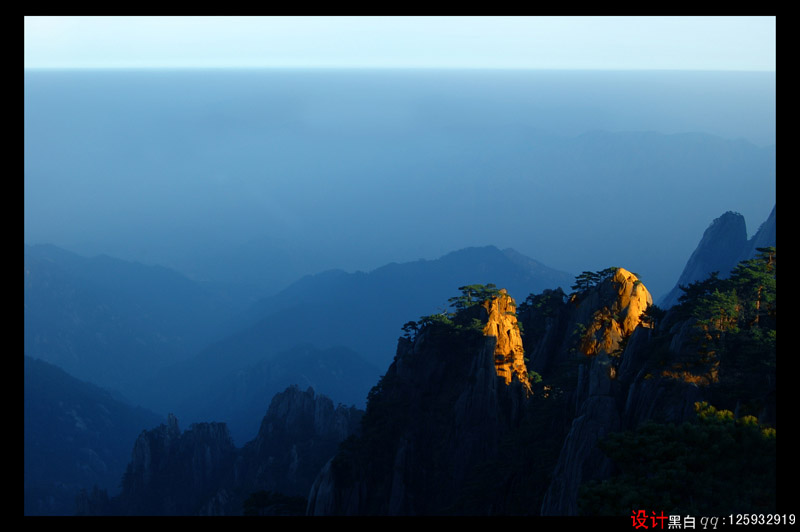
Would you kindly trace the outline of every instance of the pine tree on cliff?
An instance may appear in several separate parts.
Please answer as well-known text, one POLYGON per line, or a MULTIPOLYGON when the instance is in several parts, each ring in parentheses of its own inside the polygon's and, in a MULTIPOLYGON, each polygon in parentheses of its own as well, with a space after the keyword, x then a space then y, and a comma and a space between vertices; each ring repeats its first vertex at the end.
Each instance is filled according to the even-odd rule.
POLYGON ((680 425, 648 423, 633 431, 608 435, 599 445, 618 467, 619 473, 608 480, 588 482, 581 487, 579 501, 580 513, 584 515, 608 515, 629 516, 637 510, 656 508, 668 515, 726 515, 730 513, 773 513, 776 509, 775 489, 776 467, 776 430, 761 426, 756 418, 749 415, 736 420, 731 411, 717 409, 705 403, 696 403, 697 419, 680 425))
POLYGON ((581 292, 586 290, 590 288, 596 284, 600 279, 600 274, 597 272, 587 271, 583 271, 580 275, 576 276, 575 284, 570 287, 574 291, 581 292))
POLYGON ((776 275, 776 247, 758 248, 759 254, 753 259, 741 262, 732 272, 731 281, 737 293, 748 299, 749 303, 743 310, 747 326, 758 327, 762 317, 774 317, 775 309, 776 275))

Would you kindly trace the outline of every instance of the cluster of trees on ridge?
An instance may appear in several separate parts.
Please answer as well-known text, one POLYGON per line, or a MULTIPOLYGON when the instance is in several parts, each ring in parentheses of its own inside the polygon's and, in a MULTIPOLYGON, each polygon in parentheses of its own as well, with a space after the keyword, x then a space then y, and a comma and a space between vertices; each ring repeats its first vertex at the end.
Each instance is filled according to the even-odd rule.
MULTIPOLYGON (((642 318, 651 325, 646 378, 654 378, 700 386, 707 401, 695 403, 696 418, 680 424, 648 422, 632 430, 610 434, 598 444, 615 466, 615 472, 606 480, 585 482, 579 491, 579 511, 586 515, 630 515, 634 509, 652 509, 672 515, 722 515, 732 512, 774 512, 776 508, 775 483, 776 476, 775 383, 776 361, 776 249, 761 248, 754 259, 741 262, 725 280, 717 274, 686 287, 678 305, 667 311, 651 305, 642 318), (686 356, 680 372, 669 358, 670 343, 679 329, 688 330, 686 356)), ((495 508, 502 513, 537 513, 571 420, 570 391, 575 385, 575 365, 590 363, 585 357, 574 357, 537 380, 539 392, 530 398, 524 422, 504 439, 504 450, 519 457, 514 466, 495 460, 477 466, 472 481, 482 489, 465 488, 459 501, 450 510, 456 513, 487 505, 487 486, 503 487, 508 478, 516 478, 518 488, 513 497, 495 508), (521 474, 520 463, 528 464, 521 474)), ((393 380, 386 376, 370 392, 362 440, 345 441, 333 467, 346 472, 345 463, 361 462, 363 456, 381 457, 376 463, 389 468, 393 462, 386 443, 396 439, 397 423, 392 422, 403 415, 401 398, 387 396, 393 380)), ((448 300, 453 311, 426 316, 402 326, 408 340, 426 330, 434 343, 440 340, 447 350, 457 351, 483 326, 478 317, 481 303, 501 293, 493 284, 460 286, 461 294, 448 300)), ((517 310, 537 316, 538 322, 526 321, 529 336, 540 335, 546 316, 555 316, 570 299, 560 288, 527 297, 517 310)), ((612 276, 616 267, 595 272, 583 272, 572 287, 578 294, 612 276)))
POLYGON ((683 286, 679 304, 668 312, 648 309, 648 319, 663 321, 657 331, 651 358, 656 362, 671 338, 671 325, 684 321, 692 325, 695 353, 692 359, 683 361, 681 368, 663 367, 660 374, 646 375, 681 380, 702 387, 715 406, 706 402, 695 403, 697 419, 677 425, 649 422, 634 430, 609 435, 600 442, 600 448, 615 464, 617 471, 610 479, 585 483, 581 489, 579 504, 581 513, 587 515, 628 515, 637 508, 657 509, 671 515, 725 515, 729 513, 771 513, 776 511, 776 350, 776 247, 759 248, 756 258, 740 262, 727 278, 722 279, 716 271, 705 280, 683 286))

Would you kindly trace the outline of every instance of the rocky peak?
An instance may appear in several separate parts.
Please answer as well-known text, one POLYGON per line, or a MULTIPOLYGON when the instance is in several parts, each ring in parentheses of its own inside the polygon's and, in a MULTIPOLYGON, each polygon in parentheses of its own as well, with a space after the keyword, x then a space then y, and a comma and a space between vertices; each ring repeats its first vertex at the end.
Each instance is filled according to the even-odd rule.
POLYGON ((758 252, 758 248, 776 246, 776 207, 774 207, 767 219, 759 228, 755 235, 749 240, 745 250, 739 260, 748 260, 756 256, 758 252))
POLYGON ((355 431, 360 420, 360 411, 340 405, 334 407, 333 401, 325 395, 318 394, 310 387, 302 391, 295 385, 274 396, 262 423, 256 442, 267 440, 274 434, 285 434, 291 439, 296 440, 312 438, 331 438, 338 441, 344 439, 355 431))
POLYGON ((363 412, 354 407, 334 406, 333 401, 324 395, 315 393, 312 387, 303 392, 296 386, 291 386, 281 393, 275 395, 263 420, 257 437, 245 445, 241 459, 236 468, 240 488, 244 485, 249 491, 265 490, 292 496, 306 496, 318 472, 331 457, 335 455, 339 443, 358 430, 363 412))
POLYGON ((619 350, 623 341, 628 338, 641 323, 641 315, 653 302, 652 296, 636 275, 623 268, 615 268, 614 272, 586 294, 573 296, 573 301, 578 307, 585 306, 593 310, 580 343, 580 350, 584 355, 592 356, 602 353, 611 355, 619 350))
POLYGON ((718 271, 722 277, 726 277, 730 271, 737 263, 746 248, 748 243, 745 219, 741 214, 730 211, 715 219, 705 231, 697 247, 690 257, 674 288, 660 300, 660 307, 668 308, 676 304, 682 293, 679 286, 687 286, 694 282, 705 279, 713 272, 718 271))
POLYGON ((177 418, 173 413, 169 413, 167 419, 166 432, 171 435, 172 438, 180 436, 180 431, 177 418))
POLYGON ((309 515, 328 515, 426 515, 450 512, 463 495, 463 490, 480 465, 496 458, 501 444, 523 414, 530 390, 516 313, 516 304, 505 290, 496 290, 494 285, 470 285, 461 288, 463 296, 450 299, 457 312, 424 317, 420 327, 410 321, 406 327, 417 332, 399 340, 395 360, 370 394, 360 436, 349 441, 319 476, 309 496, 309 515))
MULTIPOLYGON (((240 449, 235 448, 225 423, 193 423, 185 432, 180 431, 177 418, 170 413, 166 422, 151 430, 143 431, 135 442, 131 461, 122 482, 122 492, 110 502, 99 494, 85 494, 80 502, 83 513, 99 512, 130 515, 240 515, 249 496, 263 491, 301 499, 306 496, 316 475, 327 461, 335 454, 340 442, 358 430, 363 412, 354 407, 334 406, 331 399, 309 388, 304 392, 294 385, 273 397, 257 437, 240 449), (92 509, 103 504, 109 508, 102 510, 92 509)), ((259 503, 257 498, 250 501, 251 505, 259 503)))
POLYGON ((181 434, 176 416, 170 414, 166 424, 162 424, 154 429, 142 432, 135 442, 131 461, 122 482, 122 492, 117 503, 124 514, 176 515, 190 515, 196 513, 203 501, 216 491, 217 487, 232 468, 236 450, 224 423, 195 423, 181 434))
POLYGON ((595 285, 589 286, 571 296, 572 318, 577 326, 574 330, 582 331, 577 344, 580 355, 590 357, 590 362, 579 368, 575 399, 575 415, 552 474, 552 481, 543 499, 541 511, 543 515, 574 515, 577 511, 578 486, 585 480, 608 476, 610 464, 605 456, 596 447, 597 442, 609 432, 620 430, 621 417, 618 404, 625 404, 625 394, 617 378, 618 369, 626 362, 626 342, 640 326, 642 313, 653 303, 652 296, 635 274, 623 268, 611 268, 595 274, 588 272, 584 279, 597 281, 595 285))
POLYGON ((483 302, 482 306, 487 315, 486 324, 483 329, 484 336, 496 336, 496 342, 494 352, 497 375, 505 380, 506 385, 510 385, 515 376, 523 385, 527 393, 531 393, 531 388, 525 363, 523 345, 516 314, 516 303, 512 297, 508 295, 506 289, 501 289, 498 295, 483 302))

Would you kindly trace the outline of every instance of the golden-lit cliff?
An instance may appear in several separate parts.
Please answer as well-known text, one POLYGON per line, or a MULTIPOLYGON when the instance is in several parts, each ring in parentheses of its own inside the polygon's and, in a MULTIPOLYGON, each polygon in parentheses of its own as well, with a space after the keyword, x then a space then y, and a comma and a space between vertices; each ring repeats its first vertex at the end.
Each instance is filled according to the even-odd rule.
POLYGON ((528 377, 528 371, 525 364, 522 340, 516 314, 516 303, 513 298, 508 295, 506 289, 501 289, 497 297, 484 301, 482 305, 488 316, 483 332, 484 336, 493 336, 497 338, 495 350, 495 364, 498 377, 504 378, 506 385, 511 384, 514 374, 530 394, 531 386, 528 377))
POLYGON ((594 312, 580 341, 580 350, 584 355, 591 356, 604 352, 610 355, 615 353, 620 347, 622 341, 630 336, 637 327, 642 324, 641 315, 653 302, 652 296, 636 275, 623 268, 618 268, 604 288, 613 292, 604 295, 601 307, 594 312))

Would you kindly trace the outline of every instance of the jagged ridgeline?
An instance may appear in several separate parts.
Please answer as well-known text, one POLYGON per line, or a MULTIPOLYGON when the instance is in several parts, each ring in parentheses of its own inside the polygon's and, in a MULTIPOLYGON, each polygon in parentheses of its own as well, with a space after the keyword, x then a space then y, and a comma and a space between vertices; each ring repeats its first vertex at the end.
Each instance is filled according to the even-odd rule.
POLYGON ((310 388, 304 391, 292 386, 273 397, 256 438, 239 448, 235 447, 224 423, 194 423, 181 432, 176 416, 169 415, 167 423, 142 432, 133 445, 132 458, 122 479, 120 494, 110 499, 105 492, 84 493, 78 499, 78 515, 301 515, 305 513, 307 494, 319 470, 336 452, 338 443, 357 430, 362 412, 354 407, 334 406, 332 400, 310 388))
POLYGON ((369 394, 366 412, 333 405, 329 399, 292 388, 274 397, 257 438, 240 449, 234 447, 223 424, 196 424, 181 433, 175 419, 139 436, 119 497, 84 496, 84 513, 153 514, 298 514, 322 515, 615 515, 629 517, 634 510, 651 509, 670 515, 716 515, 776 512, 776 249, 760 248, 757 257, 740 263, 726 280, 716 275, 684 287, 680 303, 665 312, 658 308, 638 275, 620 267, 579 274, 569 295, 559 288, 529 295, 519 306, 507 291, 490 284, 462 286, 447 310, 404 323, 393 362, 369 394))
MULTIPOLYGON (((720 279, 716 271, 706 279, 683 287, 679 304, 666 313, 650 308, 644 317, 650 325, 648 348, 639 371, 639 389, 684 391, 683 396, 697 398, 693 405, 697 415, 683 423, 656 423, 658 416, 647 416, 641 406, 634 416, 640 423, 629 422, 624 433, 609 434, 598 443, 613 464, 613 474, 588 482, 581 488, 580 511, 585 514, 611 513, 620 514, 634 506, 661 509, 670 514, 697 515, 724 515, 738 508, 754 514, 775 512, 776 504, 776 247, 758 248, 755 258, 740 262, 727 279, 720 279)), ((642 393, 643 398, 653 397, 653 393, 642 393)))
POLYGON ((569 295, 559 288, 528 296, 518 309, 509 293, 492 285, 468 285, 449 301, 451 309, 404 324, 394 361, 370 394, 361 433, 348 438, 317 478, 309 496, 310 515, 544 515, 611 514, 629 516, 633 509, 649 507, 680 513, 712 509, 717 512, 774 509, 775 265, 775 248, 769 248, 752 261, 743 262, 725 283, 715 278, 687 288, 681 304, 666 313, 657 308, 638 275, 618 267, 578 275, 569 295), (685 473, 706 481, 680 484, 684 476, 662 473, 658 489, 645 490, 647 465, 657 468, 656 460, 682 467, 629 442, 652 442, 652 426, 686 456, 704 456, 692 447, 713 434, 726 434, 727 467, 717 468, 696 459, 685 473), (731 488, 743 482, 752 482, 751 495, 719 499, 721 482, 731 488), (637 469, 626 469, 623 454, 638 457, 637 469), (761 451, 756 465, 750 455, 755 448, 761 451), (724 476, 738 471, 743 477, 724 476))

